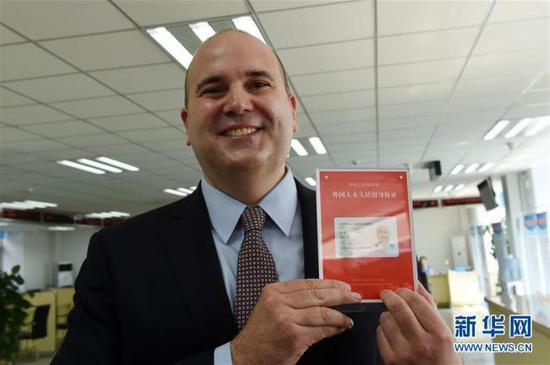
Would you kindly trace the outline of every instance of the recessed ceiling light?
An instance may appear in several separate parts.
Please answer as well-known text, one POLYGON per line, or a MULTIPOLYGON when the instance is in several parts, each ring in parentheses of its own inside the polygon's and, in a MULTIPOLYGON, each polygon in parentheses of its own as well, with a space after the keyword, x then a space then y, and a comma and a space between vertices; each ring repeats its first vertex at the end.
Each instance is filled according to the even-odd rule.
POLYGON ((316 186, 317 184, 316 185, 316 180, 314 178, 310 177, 306 177, 305 180, 308 184, 312 186, 316 186))
POLYGON ((440 192, 443 188, 441 185, 439 185, 435 187, 433 191, 436 193, 440 192))
POLYGON ((488 162, 484 164, 483 164, 478 171, 480 173, 484 172, 488 170, 495 165, 494 164, 493 162, 488 162))
POLYGON ((102 156, 97 158, 96 159, 96 160, 118 167, 122 169, 135 172, 135 171, 139 171, 139 168, 136 167, 120 161, 112 159, 107 157, 102 156))
POLYGON ((510 123, 508 120, 499 120, 484 137, 484 140, 491 140, 497 137, 497 135, 501 133, 504 128, 510 123))
POLYGON ((447 185, 443 191, 445 192, 448 192, 452 190, 454 186, 452 185, 448 185, 448 187, 447 185))
POLYGON ((159 28, 147 29, 147 33, 158 43, 170 54, 186 69, 188 68, 193 56, 165 27, 157 27, 159 28))
POLYGON ((116 173, 121 173, 122 171, 121 169, 95 161, 89 159, 83 158, 76 160, 80 163, 88 165, 111 172, 116 173))
POLYGON ((463 189, 465 185, 464 184, 460 184, 456 186, 454 190, 455 191, 457 191, 463 189))
POLYGON ((308 154, 307 150, 304 148, 300 141, 296 139, 292 139, 291 144, 292 149, 295 151, 297 155, 302 156, 307 156, 308 154))
POLYGON ((234 26, 238 29, 246 32, 254 36, 263 42, 266 43, 259 29, 253 19, 249 16, 243 16, 236 18, 232 19, 234 26))
POLYGON ((531 118, 523 118, 512 128, 506 133, 504 137, 506 138, 510 138, 514 137, 520 133, 522 131, 530 124, 531 120, 531 118))
POLYGON ((100 219, 112 218, 125 217, 131 215, 128 213, 115 211, 112 211, 108 212, 97 212, 86 214, 86 217, 91 218, 102 218, 100 219))
POLYGON ((193 191, 193 190, 181 187, 179 188, 177 188, 177 190, 183 192, 187 194, 191 194, 193 191))
POLYGON ((167 193, 176 195, 181 196, 186 196, 189 194, 173 189, 164 189, 163 191, 167 193))
POLYGON ((195 191, 197 187, 198 186, 191 186, 188 188, 192 191, 195 191))
POLYGON ((54 203, 45 202, 29 200, 24 201, 2 202, 0 202, 0 208, 15 209, 19 209, 23 210, 41 208, 53 207, 57 207, 58 205, 54 203))
POLYGON ((472 163, 466 168, 465 173, 468 174, 475 172, 479 165, 478 163, 472 163))
POLYGON ((309 140, 310 143, 316 152, 318 154, 322 155, 327 153, 326 149, 323 144, 320 138, 316 136, 312 137, 310 137, 309 140))
POLYGON ((203 42, 207 40, 209 38, 216 34, 215 30, 212 28, 208 22, 201 22, 197 23, 191 24, 189 26, 191 29, 199 39, 203 42))
POLYGON ((548 116, 544 116, 535 118, 535 122, 534 125, 525 132, 525 136, 527 137, 532 136, 538 133, 548 126, 549 124, 550 126, 550 115, 548 116))
POLYGON ((460 173, 464 167, 464 165, 462 164, 458 164, 450 171, 451 175, 456 175, 460 173))
POLYGON ((75 229, 75 227, 67 226, 52 226, 48 227, 48 230, 53 231, 74 231, 75 229))
POLYGON ((65 160, 61 160, 56 163, 66 166, 70 167, 84 171, 96 174, 105 174, 105 171, 95 168, 91 167, 71 161, 65 160))

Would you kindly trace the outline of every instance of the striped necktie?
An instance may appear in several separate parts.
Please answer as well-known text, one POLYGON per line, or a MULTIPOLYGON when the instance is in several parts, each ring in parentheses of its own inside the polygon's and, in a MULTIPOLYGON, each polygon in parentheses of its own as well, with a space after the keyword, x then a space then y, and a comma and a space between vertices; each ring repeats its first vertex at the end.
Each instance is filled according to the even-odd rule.
POLYGON ((237 276, 236 295, 234 305, 234 312, 237 325, 239 330, 244 326, 258 299, 262 291, 263 287, 270 283, 278 282, 278 276, 273 258, 265 242, 262 237, 262 229, 266 220, 266 213, 261 207, 256 206, 246 208, 241 216, 241 221, 244 231, 244 238, 238 255, 237 276))

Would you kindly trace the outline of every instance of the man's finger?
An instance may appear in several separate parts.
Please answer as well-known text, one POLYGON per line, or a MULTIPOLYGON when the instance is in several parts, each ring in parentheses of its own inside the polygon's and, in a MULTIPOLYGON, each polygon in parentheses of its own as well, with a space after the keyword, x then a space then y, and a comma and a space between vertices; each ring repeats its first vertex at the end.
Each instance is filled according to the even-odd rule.
POLYGON ((394 363, 393 360, 394 356, 394 352, 390 344, 390 343, 385 335, 381 325, 378 325, 376 331, 376 337, 379 351, 382 358, 384 364, 394 363))
POLYGON ((419 281, 417 286, 418 288, 418 293, 423 297, 435 308, 437 308, 437 305, 435 299, 432 294, 429 293, 419 281))
POLYGON ((400 328, 393 317, 392 312, 384 311, 380 316, 380 325, 388 341, 392 344, 392 348, 398 349, 402 349, 407 347, 407 341, 400 328))
POLYGON ((334 327, 349 329, 353 327, 353 320, 342 313, 336 310, 325 307, 312 307, 309 308, 298 310, 294 312, 294 319, 296 323, 302 326, 334 327))
POLYGON ((296 280, 284 281, 271 284, 269 286, 274 288, 282 294, 305 290, 312 289, 335 288, 343 290, 351 290, 351 286, 345 282, 334 280, 310 279, 298 279, 296 280))
POLYGON ((332 306, 336 305, 356 303, 360 302, 361 298, 360 294, 338 288, 330 287, 331 288, 310 289, 292 292, 285 294, 285 298, 289 306, 295 309, 300 309, 318 306, 332 306))
POLYGON ((402 288, 397 291, 397 295, 404 299, 422 326, 427 331, 433 333, 442 329, 442 327, 446 327, 436 308, 430 303, 418 294, 408 289, 402 288))
POLYGON ((415 314, 405 299, 398 294, 401 289, 396 292, 385 290, 381 293, 381 298, 388 309, 391 313, 395 321, 406 338, 418 338, 424 335, 425 331, 420 324, 415 314))

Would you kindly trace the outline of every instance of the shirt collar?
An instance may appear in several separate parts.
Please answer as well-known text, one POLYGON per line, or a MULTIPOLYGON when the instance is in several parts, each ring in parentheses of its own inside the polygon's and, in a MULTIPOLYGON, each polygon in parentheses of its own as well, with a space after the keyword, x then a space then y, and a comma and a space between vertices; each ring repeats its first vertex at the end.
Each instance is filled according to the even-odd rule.
MULTIPOLYGON (((212 186, 208 183, 207 179, 202 178, 201 183, 201 188, 206 204, 211 223, 214 229, 226 245, 234 230, 246 205, 212 186)), ((258 204, 286 236, 289 236, 297 205, 297 191, 292 172, 287 167, 285 176, 258 204)))

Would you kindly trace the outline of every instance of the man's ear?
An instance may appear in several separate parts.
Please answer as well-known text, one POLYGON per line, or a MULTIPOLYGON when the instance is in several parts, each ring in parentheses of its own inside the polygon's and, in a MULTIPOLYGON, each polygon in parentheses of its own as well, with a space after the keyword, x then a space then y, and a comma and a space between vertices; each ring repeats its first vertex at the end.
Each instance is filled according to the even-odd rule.
POLYGON ((186 108, 182 108, 180 115, 186 132, 186 138, 185 142, 187 146, 191 145, 191 142, 189 137, 188 120, 188 112, 186 108))
POLYGON ((296 117, 297 107, 297 103, 296 96, 293 94, 289 94, 289 101, 291 108, 293 124, 293 133, 295 134, 297 133, 299 129, 298 129, 296 117))

